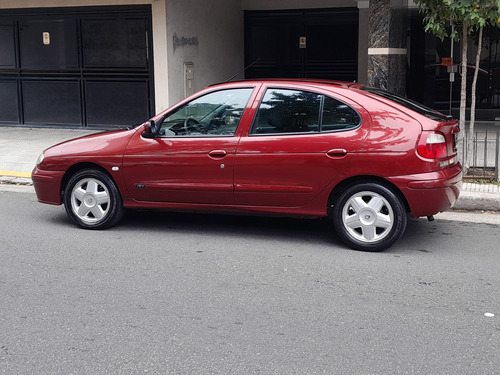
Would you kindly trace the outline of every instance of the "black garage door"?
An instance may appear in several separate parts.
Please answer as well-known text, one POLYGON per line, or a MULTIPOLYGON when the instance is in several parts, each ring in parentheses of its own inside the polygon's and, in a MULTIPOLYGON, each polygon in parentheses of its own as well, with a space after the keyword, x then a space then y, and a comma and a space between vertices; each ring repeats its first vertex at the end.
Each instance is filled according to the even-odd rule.
POLYGON ((5 11, 0 11, 0 104, 0 124, 13 124, 35 126, 55 126, 109 128, 133 125, 143 122, 151 116, 154 110, 152 59, 151 6, 119 7, 64 8, 5 11))
POLYGON ((358 31, 359 17, 357 8, 330 9, 277 11, 245 11, 245 60, 247 69, 244 75, 248 78, 319 78, 352 81, 357 79, 358 55, 358 31))

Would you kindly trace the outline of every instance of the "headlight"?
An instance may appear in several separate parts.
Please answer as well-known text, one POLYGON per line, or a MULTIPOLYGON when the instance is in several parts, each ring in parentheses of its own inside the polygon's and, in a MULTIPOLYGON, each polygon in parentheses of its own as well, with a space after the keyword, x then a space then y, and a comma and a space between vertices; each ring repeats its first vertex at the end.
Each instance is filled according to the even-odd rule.
POLYGON ((42 152, 39 156, 36 162, 37 167, 44 159, 44 152, 42 152))

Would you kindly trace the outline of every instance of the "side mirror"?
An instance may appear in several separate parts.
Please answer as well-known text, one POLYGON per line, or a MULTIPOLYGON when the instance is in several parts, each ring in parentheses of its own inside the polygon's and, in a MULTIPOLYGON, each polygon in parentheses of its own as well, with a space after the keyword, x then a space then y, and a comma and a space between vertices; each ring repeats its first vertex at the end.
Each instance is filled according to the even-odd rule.
POLYGON ((143 136, 147 138, 154 138, 156 135, 159 129, 159 123, 154 121, 155 120, 149 120, 146 125, 145 129, 143 133, 143 136))

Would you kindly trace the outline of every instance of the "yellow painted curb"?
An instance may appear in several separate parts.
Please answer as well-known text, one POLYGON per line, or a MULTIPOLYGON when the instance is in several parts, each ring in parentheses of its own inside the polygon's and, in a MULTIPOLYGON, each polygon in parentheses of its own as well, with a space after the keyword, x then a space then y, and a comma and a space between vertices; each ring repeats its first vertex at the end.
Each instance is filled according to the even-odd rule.
POLYGON ((6 171, 0 170, 0 176, 16 177, 25 178, 31 178, 31 173, 25 172, 6 171))

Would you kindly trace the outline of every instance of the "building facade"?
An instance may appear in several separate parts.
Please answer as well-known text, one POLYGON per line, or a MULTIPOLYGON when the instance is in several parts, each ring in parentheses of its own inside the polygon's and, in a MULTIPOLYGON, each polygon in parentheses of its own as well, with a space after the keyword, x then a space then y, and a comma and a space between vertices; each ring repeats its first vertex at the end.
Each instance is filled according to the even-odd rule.
MULTIPOLYGON (((444 111, 456 105, 458 83, 449 85, 449 72, 441 64, 441 57, 450 57, 450 47, 423 32, 421 17, 412 1, 402 0, 191 0, 0 0, 0 126, 35 126, 102 128, 113 128, 138 124, 192 93, 211 84, 232 79, 264 77, 321 78, 360 82, 392 90, 444 111)), ((480 103, 484 116, 496 116, 495 72, 496 56, 492 54, 494 45, 485 52, 480 103)), ((455 46, 456 57, 460 46, 455 46)))

